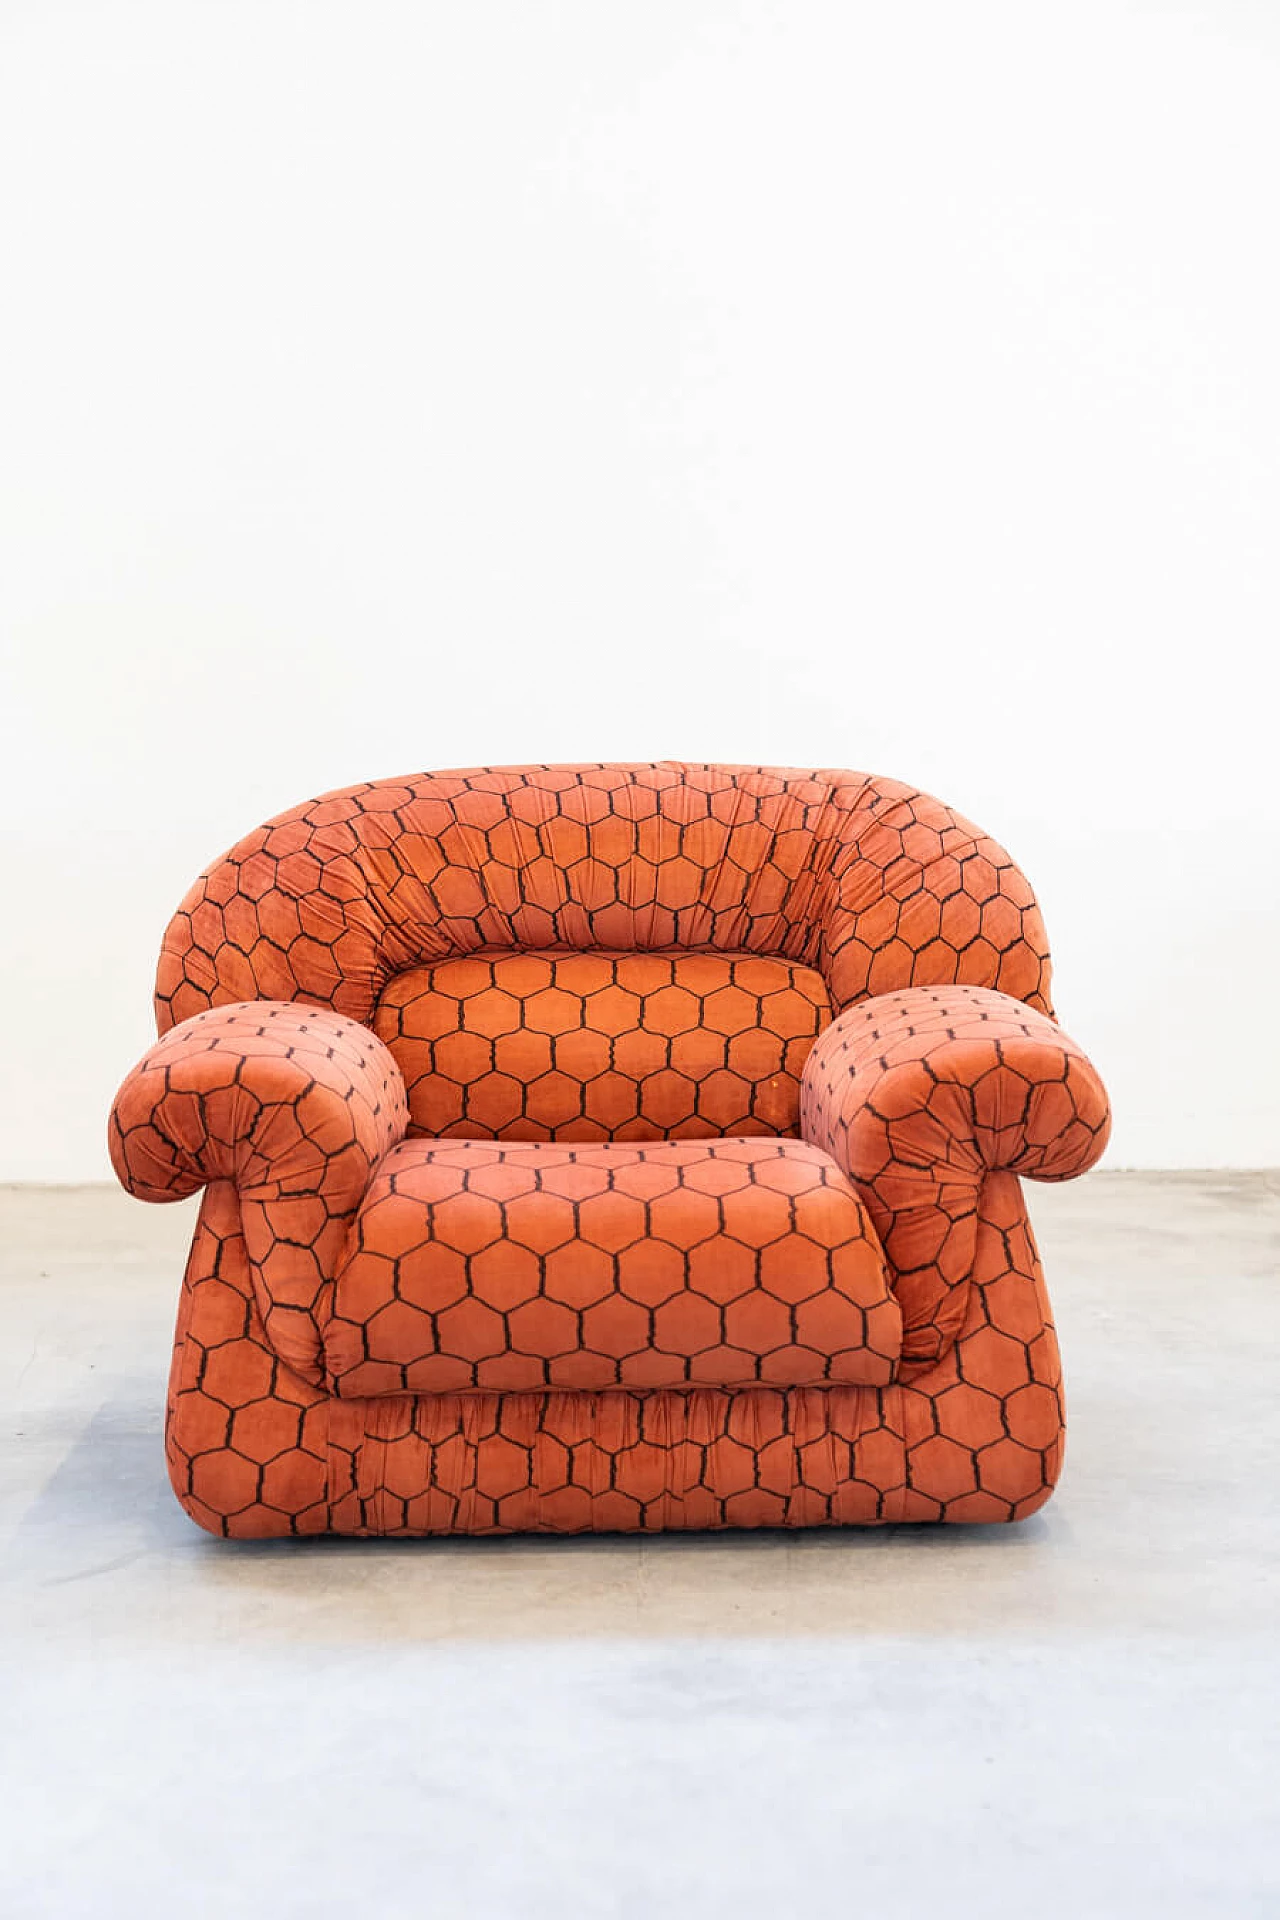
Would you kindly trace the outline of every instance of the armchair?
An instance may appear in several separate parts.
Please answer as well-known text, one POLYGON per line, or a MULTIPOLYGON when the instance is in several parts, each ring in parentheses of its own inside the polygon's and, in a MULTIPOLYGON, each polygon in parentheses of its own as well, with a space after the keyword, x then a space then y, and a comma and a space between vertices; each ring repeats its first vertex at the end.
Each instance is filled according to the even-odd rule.
POLYGON ((166 933, 155 994, 160 1039, 123 1083, 110 1116, 111 1160, 124 1186, 153 1202, 205 1191, 180 1301, 165 1432, 171 1481, 188 1513, 221 1535, 548 1531, 1019 1519, 1044 1503, 1061 1468, 1062 1410, 1059 1356, 1018 1176, 1061 1180, 1087 1170, 1105 1147, 1109 1109, 1097 1072, 1053 1021, 1044 930, 1029 886, 1001 848, 928 795, 864 775, 663 763, 428 774, 325 795, 251 833, 197 882, 166 933))

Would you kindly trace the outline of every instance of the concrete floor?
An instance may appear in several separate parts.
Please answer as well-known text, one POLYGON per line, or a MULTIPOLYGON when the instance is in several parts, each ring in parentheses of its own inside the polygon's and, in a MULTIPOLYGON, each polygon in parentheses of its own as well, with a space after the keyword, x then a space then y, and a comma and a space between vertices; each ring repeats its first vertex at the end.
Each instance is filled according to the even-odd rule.
POLYGON ((8 1920, 127 1916, 430 1916, 430 1920, 669 1916, 911 1920, 930 1914, 1037 1917, 1280 1915, 1280 1293, 1280 1176, 1102 1176, 1032 1196, 1067 1360, 1072 1430, 1068 1469, 1055 1501, 1023 1528, 506 1542, 221 1544, 197 1532, 172 1500, 162 1473, 160 1419, 171 1319, 191 1208, 146 1209, 107 1189, 0 1190, 0 1830, 0 1913, 8 1920))

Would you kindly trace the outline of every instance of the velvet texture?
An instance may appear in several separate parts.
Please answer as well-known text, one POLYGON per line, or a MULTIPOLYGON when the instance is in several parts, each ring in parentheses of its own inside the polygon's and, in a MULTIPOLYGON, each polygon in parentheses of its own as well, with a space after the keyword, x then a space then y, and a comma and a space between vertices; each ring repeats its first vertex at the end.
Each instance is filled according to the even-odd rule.
POLYGON ((171 1481, 196 1521, 229 1536, 785 1525, 1019 1519, 1049 1497, 1062 1459, 1059 1353, 1017 1176, 1060 1179, 1085 1171, 1106 1145, 1108 1104, 1096 1072, 1052 1020, 1044 927, 1027 883, 1004 851, 940 803, 900 785, 855 774, 664 764, 477 770, 378 783, 315 800, 250 835, 200 878, 165 936, 156 991, 161 1039, 123 1084, 111 1115, 111 1157, 124 1185, 152 1201, 206 1190, 181 1296, 166 1425, 171 1481))

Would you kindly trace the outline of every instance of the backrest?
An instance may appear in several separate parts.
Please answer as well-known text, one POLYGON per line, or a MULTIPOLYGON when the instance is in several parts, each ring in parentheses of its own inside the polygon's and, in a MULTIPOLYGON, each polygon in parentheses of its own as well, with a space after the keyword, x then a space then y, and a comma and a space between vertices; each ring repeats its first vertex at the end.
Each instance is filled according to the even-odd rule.
POLYGON ((1050 1013, 1048 943, 1031 889, 1004 850, 943 804, 902 784, 855 773, 664 763, 466 770, 388 780, 327 795, 268 822, 208 869, 185 899, 164 939, 155 993, 159 1030, 210 1006, 260 997, 323 1004, 375 1028, 402 1061, 417 1131, 541 1138, 636 1138, 796 1129, 799 1072, 815 1035, 835 1012, 872 993, 957 982, 996 988, 1050 1013))
POLYGON ((486 953, 408 970, 391 980, 374 1011, 373 1026, 402 1067, 414 1130, 434 1136, 580 1141, 634 1141, 798 1132, 801 1078, 810 1048, 831 1015, 825 981, 815 970, 774 956, 672 951, 486 953))

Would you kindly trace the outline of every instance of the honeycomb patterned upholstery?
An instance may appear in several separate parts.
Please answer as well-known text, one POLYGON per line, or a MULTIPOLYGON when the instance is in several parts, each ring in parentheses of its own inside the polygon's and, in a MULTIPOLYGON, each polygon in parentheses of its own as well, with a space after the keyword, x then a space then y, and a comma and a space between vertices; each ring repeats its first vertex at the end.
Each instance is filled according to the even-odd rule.
POLYGON ((373 1170, 405 1133, 408 1117, 403 1085, 394 1061, 372 1034, 354 1024, 302 1006, 251 1002, 197 1015, 159 1040, 124 1083, 110 1115, 109 1148, 116 1175, 139 1198, 161 1201, 183 1198, 216 1179, 231 1180, 238 1192, 241 1223, 262 1314, 277 1353, 306 1378, 318 1383, 321 1376, 321 1308, 373 1170))
POLYGON ((1047 1180, 1069 1179, 1092 1166, 1105 1147, 1110 1129, 1109 1105, 1100 1078, 1080 1049, 1048 1019, 990 990, 954 987, 883 995, 843 1014, 823 1035, 808 1059, 802 1096, 804 1136, 830 1153, 862 1190, 896 1278, 896 1292, 905 1314, 903 1360, 906 1368, 937 1362, 960 1330, 975 1251, 978 1203, 984 1172, 1008 1170, 1047 1180))
POLYGON ((963 982, 996 988, 1048 1013, 1050 965, 1043 923, 1030 886, 1002 848, 951 809, 903 784, 853 773, 666 764, 480 769, 383 781, 325 796, 281 816, 241 841, 194 885, 166 933, 156 983, 160 1030, 212 1005, 252 999, 307 1000, 369 1025, 388 982, 408 969, 484 950, 710 951, 777 955, 818 969, 837 1011, 856 999, 905 987, 963 982))
POLYGON ((829 1156, 798 1141, 734 1139, 719 1142, 581 1147, 463 1142, 441 1147, 411 1141, 383 1159, 356 1220, 350 1251, 338 1274, 325 1347, 334 1390, 350 1396, 480 1389, 847 1383, 885 1385, 892 1379, 901 1343, 901 1314, 889 1287, 881 1248, 855 1190, 829 1156))
POLYGON ((331 1532, 360 1535, 877 1524, 911 1521, 1002 1522, 1024 1518, 1044 1504, 1057 1480, 1062 1458, 1061 1368, 1039 1264, 1015 1176, 1000 1173, 983 1183, 967 1318, 945 1361, 915 1382, 882 1389, 844 1387, 464 1393, 348 1399, 329 1395, 280 1362, 267 1340, 249 1271, 234 1186, 217 1180, 204 1197, 181 1297, 167 1403, 166 1444, 171 1484, 187 1512, 208 1531, 236 1539, 331 1532))
POLYGON ((405 972, 392 981, 375 1008, 373 1024, 405 1075, 413 1132, 433 1137, 579 1140, 646 1140, 798 1132, 801 1074, 811 1046, 831 1014, 825 983, 815 971, 770 957, 650 952, 478 955, 405 972))
POLYGON ((376 783, 312 801, 251 834, 197 881, 166 934, 156 985, 160 1040, 123 1083, 111 1115, 112 1163, 129 1190, 156 1201, 206 1189, 181 1295, 165 1430, 171 1481, 191 1516, 221 1535, 408 1533, 1011 1520, 1035 1511, 1056 1484, 1063 1433, 1058 1351, 1018 1176, 1060 1179, 1085 1170, 1106 1144, 1107 1099, 1095 1071, 1052 1021, 1045 933, 1028 883, 1002 849, 942 804, 899 784, 850 773, 663 764, 474 770, 376 783))

